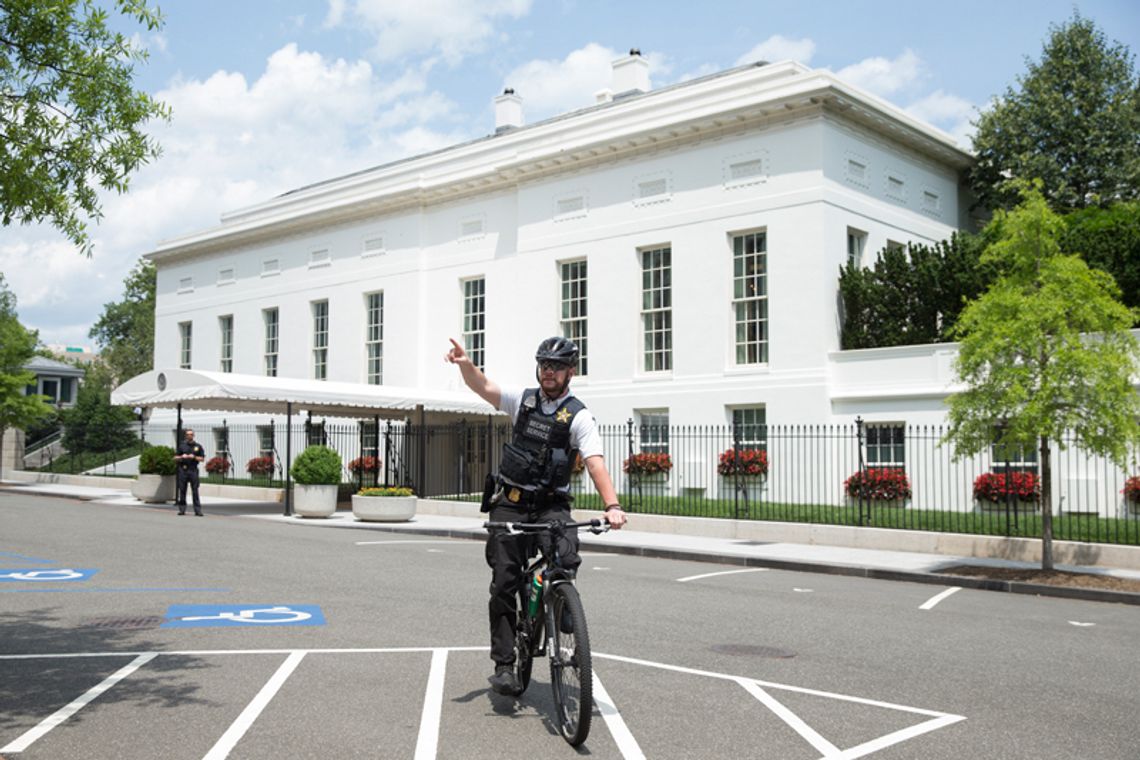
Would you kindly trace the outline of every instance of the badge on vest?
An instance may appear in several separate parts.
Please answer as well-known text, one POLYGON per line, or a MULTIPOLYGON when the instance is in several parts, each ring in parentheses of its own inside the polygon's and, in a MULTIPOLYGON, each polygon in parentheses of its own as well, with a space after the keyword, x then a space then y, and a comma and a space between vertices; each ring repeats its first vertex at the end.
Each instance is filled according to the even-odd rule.
POLYGON ((507 494, 507 500, 513 503, 518 503, 521 497, 521 491, 517 488, 511 487, 507 494))
POLYGON ((563 407, 562 409, 558 411, 555 417, 558 422, 564 424, 569 422, 572 418, 573 414, 567 408, 563 407))

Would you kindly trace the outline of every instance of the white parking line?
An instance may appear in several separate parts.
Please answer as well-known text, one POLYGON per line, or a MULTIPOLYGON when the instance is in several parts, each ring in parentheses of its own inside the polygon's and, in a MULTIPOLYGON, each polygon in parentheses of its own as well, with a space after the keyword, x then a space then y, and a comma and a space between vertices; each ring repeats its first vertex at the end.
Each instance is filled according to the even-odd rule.
POLYGON ((292 651, 275 673, 206 755, 203 760, 224 760, 281 687, 304 657, 306 652, 292 651))
POLYGON ((798 733, 826 758, 835 757, 840 750, 762 688, 757 682, 741 678, 737 678, 736 682, 798 733))
POLYGON ((610 696, 598 677, 596 672, 593 672, 593 695, 595 704, 603 718, 623 757, 627 760, 645 760, 645 756, 636 740, 633 736, 624 720, 614 705, 610 696))
POLYGON ((918 608, 921 610, 930 610, 940 602, 961 589, 961 587, 950 587, 926 601, 926 602, 918 608))
POLYGON ((742 569, 708 573, 677 579, 678 582, 686 582, 711 577, 734 574, 758 572, 766 572, 770 568, 748 568, 742 569))
POLYGON ((65 721, 93 700, 155 657, 158 653, 146 653, 138 656, 130 663, 120 669, 77 699, 61 708, 32 729, 7 745, 0 748, 0 752, 18 753, 24 751, 33 743, 51 730, 65 721))
POLYGON ((442 705, 448 650, 436 648, 433 652, 421 720, 415 755, 415 760, 433 760, 437 755, 438 743, 442 712, 442 705))
MULTIPOLYGON (((370 545, 387 545, 410 544, 452 544, 461 543, 461 541, 453 539, 439 540, 417 540, 396 540, 374 541, 358 541, 354 544, 359 546, 370 545)), ((462 541, 462 543, 471 543, 466 541, 462 541)))

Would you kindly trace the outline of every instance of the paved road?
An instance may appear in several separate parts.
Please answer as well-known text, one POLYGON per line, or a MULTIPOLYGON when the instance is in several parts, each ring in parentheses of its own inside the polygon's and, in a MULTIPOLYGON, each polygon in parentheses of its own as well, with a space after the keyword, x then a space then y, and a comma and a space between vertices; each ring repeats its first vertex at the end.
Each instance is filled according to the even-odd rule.
MULTIPOLYGON (((548 675, 538 662, 533 687, 518 701, 489 693, 485 625, 486 570, 478 542, 345 530, 318 530, 233 516, 177 517, 167 510, 0 493, 0 756, 7 758, 277 758, 286 757, 501 758, 504 754, 573 757, 550 724, 548 675), (71 581, 49 572, 90 571, 71 581)), ((590 553, 578 581, 586 603, 603 699, 584 753, 597 758, 1082 758, 1136 758, 1140 737, 1135 708, 1140 679, 1135 654, 1140 607, 945 589, 935 586, 590 553)))

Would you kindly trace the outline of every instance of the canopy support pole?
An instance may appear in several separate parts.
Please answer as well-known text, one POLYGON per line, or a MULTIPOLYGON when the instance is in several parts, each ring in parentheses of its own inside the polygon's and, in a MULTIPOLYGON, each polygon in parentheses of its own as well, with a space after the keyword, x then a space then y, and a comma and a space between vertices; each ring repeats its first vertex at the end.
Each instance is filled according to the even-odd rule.
POLYGON ((286 463, 285 486, 284 498, 285 504, 284 516, 292 516, 293 512, 292 507, 291 474, 291 432, 292 402, 287 402, 286 437, 286 463))

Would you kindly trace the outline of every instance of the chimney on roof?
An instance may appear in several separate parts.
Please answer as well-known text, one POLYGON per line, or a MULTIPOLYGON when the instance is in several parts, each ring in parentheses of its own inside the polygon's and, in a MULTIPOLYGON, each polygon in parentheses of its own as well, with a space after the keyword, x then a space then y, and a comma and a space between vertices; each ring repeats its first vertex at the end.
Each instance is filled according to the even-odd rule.
POLYGON ((647 60, 643 58, 639 49, 631 48, 629 56, 615 60, 612 64, 613 74, 611 90, 615 99, 624 95, 648 92, 650 88, 649 75, 649 65, 647 60))
POLYGON ((494 98, 495 118, 495 134, 514 128, 523 126, 522 98, 516 95, 514 89, 509 87, 503 90, 503 94, 494 98))

